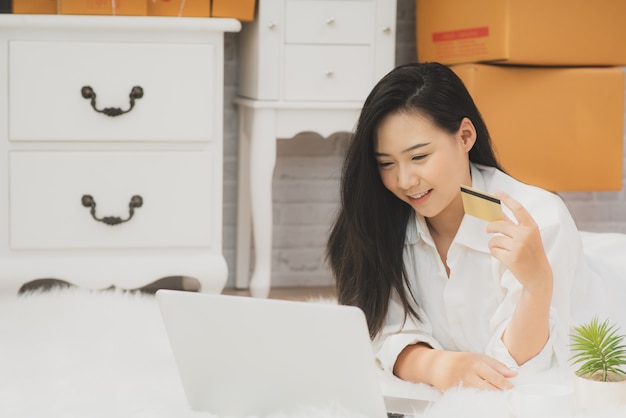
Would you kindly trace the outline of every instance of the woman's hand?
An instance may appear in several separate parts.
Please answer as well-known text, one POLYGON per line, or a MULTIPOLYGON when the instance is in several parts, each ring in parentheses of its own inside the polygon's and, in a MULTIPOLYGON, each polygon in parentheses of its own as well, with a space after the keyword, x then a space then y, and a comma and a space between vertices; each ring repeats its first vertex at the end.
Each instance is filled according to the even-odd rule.
POLYGON ((487 390, 505 390, 514 387, 508 379, 516 376, 517 373, 500 362, 488 356, 476 353, 435 350, 424 344, 417 344, 406 347, 399 356, 394 367, 394 374, 404 380, 432 385, 441 391, 458 386, 469 387, 487 390))
POLYGON ((517 220, 518 224, 506 219, 489 223, 487 227, 487 232, 496 234, 489 242, 490 253, 514 274, 516 278, 526 289, 533 288, 539 288, 552 287, 552 271, 543 246, 539 229, 533 218, 520 203, 504 192, 500 192, 496 194, 506 206, 510 209, 517 220))

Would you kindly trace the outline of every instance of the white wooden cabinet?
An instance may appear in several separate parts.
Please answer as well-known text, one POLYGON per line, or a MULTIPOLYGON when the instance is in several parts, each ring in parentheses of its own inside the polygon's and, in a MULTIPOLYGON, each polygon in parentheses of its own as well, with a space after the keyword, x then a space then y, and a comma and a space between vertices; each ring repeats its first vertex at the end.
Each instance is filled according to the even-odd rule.
POLYGON ((222 250, 223 102, 223 32, 240 30, 241 24, 233 19, 35 15, 0 15, 0 58, 6 65, 0 67, 0 224, 0 288, 14 292, 29 281, 48 278, 62 280, 85 288, 137 288, 168 276, 183 276, 197 279, 203 292, 221 292, 228 276, 222 250))
POLYGON ((249 288, 253 296, 267 297, 271 284, 272 231, 272 179, 276 157, 276 138, 292 138, 300 132, 311 131, 324 136, 343 131, 351 132, 356 124, 359 112, 365 98, 375 83, 394 67, 395 61, 396 0, 258 0, 256 21, 244 25, 240 36, 239 91, 236 101, 240 114, 239 188, 236 281, 237 288, 249 288), (254 238, 255 260, 252 275, 250 273, 251 238, 254 238))

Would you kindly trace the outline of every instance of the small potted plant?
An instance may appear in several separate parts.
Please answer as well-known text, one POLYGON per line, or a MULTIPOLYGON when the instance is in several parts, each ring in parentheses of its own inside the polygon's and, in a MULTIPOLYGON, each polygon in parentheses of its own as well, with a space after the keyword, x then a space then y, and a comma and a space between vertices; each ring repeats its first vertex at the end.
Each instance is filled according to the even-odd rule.
POLYGON ((601 322, 595 316, 590 322, 576 327, 571 335, 571 346, 572 356, 570 360, 574 365, 578 365, 575 384, 577 396, 580 406, 585 409, 589 408, 604 407, 626 403, 626 346, 624 342, 624 335, 620 333, 618 328, 608 320, 601 322))

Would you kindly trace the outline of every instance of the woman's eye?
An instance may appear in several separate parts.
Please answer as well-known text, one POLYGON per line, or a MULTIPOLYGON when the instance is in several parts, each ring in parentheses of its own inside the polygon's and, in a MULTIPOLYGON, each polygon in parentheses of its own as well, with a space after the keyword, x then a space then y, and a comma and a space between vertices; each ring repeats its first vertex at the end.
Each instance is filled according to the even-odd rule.
POLYGON ((428 155, 429 154, 426 154, 422 155, 416 155, 412 157, 412 160, 417 161, 425 159, 428 155))
POLYGON ((380 168, 386 168, 390 167, 393 163, 389 162, 381 161, 378 162, 380 168))

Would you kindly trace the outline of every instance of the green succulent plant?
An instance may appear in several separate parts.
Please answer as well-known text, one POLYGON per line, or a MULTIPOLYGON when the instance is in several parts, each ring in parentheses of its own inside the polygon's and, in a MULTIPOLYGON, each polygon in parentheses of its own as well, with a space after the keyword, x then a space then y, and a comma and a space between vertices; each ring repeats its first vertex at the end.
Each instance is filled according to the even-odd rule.
POLYGON ((624 335, 620 334, 618 328, 608 320, 601 322, 595 317, 588 323, 575 327, 571 335, 570 333, 572 354, 570 361, 574 364, 580 364, 577 374, 582 377, 591 378, 598 376, 598 380, 606 382, 610 372, 617 376, 626 377, 626 372, 622 369, 626 364, 626 346, 623 342, 624 335))

